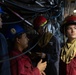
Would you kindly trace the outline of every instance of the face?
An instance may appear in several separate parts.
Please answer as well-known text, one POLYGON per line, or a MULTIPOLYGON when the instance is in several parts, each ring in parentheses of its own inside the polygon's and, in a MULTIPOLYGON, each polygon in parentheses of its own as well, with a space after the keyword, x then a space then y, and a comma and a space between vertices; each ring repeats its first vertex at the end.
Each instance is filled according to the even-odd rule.
POLYGON ((38 32, 41 36, 44 32, 45 30, 43 27, 39 27, 38 32))
POLYGON ((2 22, 1 13, 0 16, 0 28, 2 28, 2 22))
POLYGON ((23 33, 21 38, 18 38, 19 43, 22 48, 24 49, 28 47, 28 42, 29 40, 26 34, 27 33, 23 33))
POLYGON ((68 39, 72 40, 75 39, 76 39, 76 25, 71 25, 67 27, 67 35, 68 39))

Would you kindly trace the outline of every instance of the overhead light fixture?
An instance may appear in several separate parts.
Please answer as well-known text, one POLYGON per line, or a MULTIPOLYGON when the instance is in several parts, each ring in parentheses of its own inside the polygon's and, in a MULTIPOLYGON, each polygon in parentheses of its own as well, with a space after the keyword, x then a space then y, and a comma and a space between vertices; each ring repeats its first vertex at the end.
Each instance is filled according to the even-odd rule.
POLYGON ((76 13, 76 7, 73 12, 74 13, 76 13))

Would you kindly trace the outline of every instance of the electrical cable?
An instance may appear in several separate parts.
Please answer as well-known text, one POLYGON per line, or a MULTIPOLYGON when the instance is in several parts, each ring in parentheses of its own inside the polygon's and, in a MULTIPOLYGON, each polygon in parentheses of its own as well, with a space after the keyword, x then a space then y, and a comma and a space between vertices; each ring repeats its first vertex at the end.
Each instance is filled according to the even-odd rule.
POLYGON ((8 24, 6 25, 10 24, 14 24, 22 22, 22 20, 19 21, 9 22, 2 23, 4 24, 2 25, 5 25, 8 24))
POLYGON ((23 53, 13 57, 7 59, 1 60, 0 59, 0 63, 6 61, 14 59, 25 54, 33 49, 38 43, 38 41, 36 44, 29 49, 23 53))
MULTIPOLYGON (((13 2, 12 2, 5 0, 5 1, 14 5, 25 9, 30 10, 36 13, 37 12, 46 12, 57 7, 57 5, 53 5, 52 7, 48 7, 48 10, 46 7, 42 8, 37 9, 39 8, 33 8, 33 10, 30 6, 30 8, 21 6, 13 2), (43 9, 43 10, 42 11, 42 9, 43 9)), ((52 18, 57 17, 59 17, 61 13, 60 13, 56 16, 52 16, 52 18)), ((61 3, 60 1, 60 3, 59 6, 61 3)))
POLYGON ((24 18, 14 11, 12 9, 8 8, 9 10, 17 16, 22 20, 28 24, 28 25, 33 26, 32 23, 31 23, 28 21, 24 19, 24 18))
POLYGON ((22 8, 23 8, 30 11, 37 12, 45 12, 51 9, 51 7, 45 7, 35 8, 31 7, 33 8, 30 7, 21 5, 21 6, 17 4, 14 2, 12 2, 5 0, 6 2, 19 7, 22 8))

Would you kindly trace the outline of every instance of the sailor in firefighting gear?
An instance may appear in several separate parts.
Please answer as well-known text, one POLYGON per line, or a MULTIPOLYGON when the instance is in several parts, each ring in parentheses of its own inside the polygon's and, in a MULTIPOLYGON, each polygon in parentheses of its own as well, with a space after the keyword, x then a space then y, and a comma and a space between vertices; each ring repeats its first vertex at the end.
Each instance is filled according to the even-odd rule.
POLYGON ((47 64, 46 60, 45 62, 42 62, 42 60, 39 61, 36 67, 33 66, 31 61, 29 57, 25 54, 22 54, 24 49, 27 50, 29 40, 27 36, 27 31, 26 30, 22 28, 20 24, 17 24, 13 25, 9 25, 6 32, 7 33, 6 36, 8 39, 12 40, 12 51, 11 49, 9 53, 10 57, 11 58, 16 57, 14 59, 10 60, 11 75, 45 75, 45 72, 44 71, 47 65, 47 64))
POLYGON ((60 56, 60 66, 59 75, 76 75, 76 16, 74 15, 70 15, 72 16, 67 16, 62 23, 61 26, 60 30, 62 34, 66 36, 67 38, 67 41, 66 39, 66 38, 64 38, 66 41, 65 40, 64 45, 61 49, 60 56))
POLYGON ((59 43, 56 38, 57 37, 53 36, 53 34, 48 31, 46 27, 47 27, 48 21, 44 16, 38 16, 34 19, 33 24, 34 28, 37 32, 38 33, 37 37, 33 39, 33 43, 35 44, 38 40, 38 43, 36 47, 32 50, 32 53, 36 53, 36 56, 32 58, 35 60, 33 60, 34 62, 33 61, 34 64, 38 62, 42 57, 43 61, 47 61, 48 63, 47 62, 47 67, 45 71, 46 75, 52 75, 50 74, 54 75, 58 75, 58 63, 59 49, 59 43))

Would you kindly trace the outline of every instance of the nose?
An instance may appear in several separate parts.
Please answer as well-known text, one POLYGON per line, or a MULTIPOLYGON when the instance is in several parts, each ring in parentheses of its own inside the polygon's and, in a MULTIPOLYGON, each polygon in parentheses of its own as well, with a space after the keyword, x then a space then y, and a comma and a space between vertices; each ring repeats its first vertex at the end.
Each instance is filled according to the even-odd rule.
POLYGON ((72 29, 72 32, 76 31, 76 29, 72 29))

